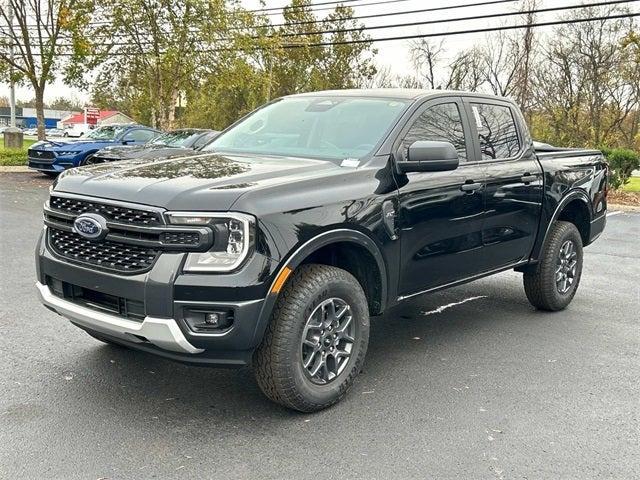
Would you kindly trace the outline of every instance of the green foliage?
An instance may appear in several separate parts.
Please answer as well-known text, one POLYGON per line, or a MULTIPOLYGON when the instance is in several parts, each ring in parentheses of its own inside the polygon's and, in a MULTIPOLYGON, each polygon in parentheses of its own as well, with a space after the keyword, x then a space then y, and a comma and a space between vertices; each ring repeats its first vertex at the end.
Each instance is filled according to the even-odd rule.
POLYGON ((22 149, 7 149, 0 145, 0 166, 22 166, 27 164, 27 150, 29 146, 35 142, 35 140, 24 140, 23 147, 22 149))
POLYGON ((601 149, 607 160, 610 170, 610 174, 609 183, 612 189, 617 190, 625 187, 629 183, 633 170, 640 169, 640 154, 632 150, 621 148, 610 149, 605 147, 601 149))
POLYGON ((103 16, 111 20, 95 34, 100 38, 118 38, 118 45, 94 46, 94 65, 100 67, 92 94, 94 104, 99 107, 118 109, 145 123, 165 129, 188 125, 221 129, 268 100, 285 95, 307 91, 358 87, 375 74, 372 58, 375 53, 353 17, 353 9, 339 6, 317 23, 299 23, 318 20, 309 0, 293 0, 290 7, 285 9, 283 25, 275 26, 271 24, 273 17, 253 13, 243 9, 237 1, 208 0, 102 0, 101 5, 103 16), (357 44, 322 46, 316 44, 351 40, 364 41, 357 44), (345 33, 324 33, 329 30, 349 30, 345 33))

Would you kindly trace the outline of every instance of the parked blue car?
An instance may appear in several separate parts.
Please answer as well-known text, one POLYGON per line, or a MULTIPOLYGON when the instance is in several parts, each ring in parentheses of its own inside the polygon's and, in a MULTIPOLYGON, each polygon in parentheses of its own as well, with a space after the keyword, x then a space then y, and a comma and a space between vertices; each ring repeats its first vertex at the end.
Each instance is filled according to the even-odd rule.
POLYGON ((43 141, 35 143, 28 149, 28 164, 29 168, 54 176, 69 168, 76 167, 86 164, 88 158, 99 150, 108 146, 119 145, 129 145, 144 144, 162 132, 140 125, 128 124, 126 125, 113 125, 98 127, 79 139, 67 140, 60 139, 43 141))

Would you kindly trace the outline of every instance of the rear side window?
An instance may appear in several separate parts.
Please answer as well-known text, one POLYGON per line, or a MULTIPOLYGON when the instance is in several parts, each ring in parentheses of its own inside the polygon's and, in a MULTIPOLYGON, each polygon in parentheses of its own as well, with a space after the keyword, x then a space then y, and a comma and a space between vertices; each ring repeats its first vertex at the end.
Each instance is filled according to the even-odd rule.
POLYGON ((429 107, 418 117, 410 128, 405 137, 402 145, 405 152, 411 144, 417 141, 442 141, 452 143, 458 152, 458 156, 461 161, 467 161, 467 155, 464 132, 461 115, 456 103, 444 103, 429 107))
POLYGON ((506 106, 487 104, 474 103, 472 106, 473 116, 478 130, 482 160, 491 160, 511 158, 517 155, 520 150, 520 143, 516 124, 511 109, 506 106))

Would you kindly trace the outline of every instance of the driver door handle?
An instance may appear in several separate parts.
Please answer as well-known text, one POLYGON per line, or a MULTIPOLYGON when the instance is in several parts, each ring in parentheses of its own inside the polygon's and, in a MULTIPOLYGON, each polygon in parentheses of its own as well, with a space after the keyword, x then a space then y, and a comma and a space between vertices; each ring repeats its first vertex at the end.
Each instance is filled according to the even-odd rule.
POLYGON ((472 193, 481 188, 482 184, 481 183, 477 183, 472 180, 468 180, 463 184, 461 185, 460 190, 464 191, 465 192, 472 193))
POLYGON ((521 181, 526 184, 528 184, 536 181, 538 177, 536 175, 532 175, 528 172, 521 177, 521 181))

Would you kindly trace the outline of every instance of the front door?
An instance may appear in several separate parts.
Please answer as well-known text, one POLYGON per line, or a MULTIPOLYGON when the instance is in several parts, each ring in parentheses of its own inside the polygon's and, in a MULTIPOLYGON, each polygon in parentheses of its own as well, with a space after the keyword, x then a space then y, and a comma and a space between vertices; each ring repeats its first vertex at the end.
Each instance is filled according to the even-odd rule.
POLYGON ((486 177, 485 202, 485 210, 483 230, 483 270, 488 271, 517 263, 528 258, 532 250, 538 228, 542 206, 543 190, 543 178, 542 169, 536 157, 526 132, 517 126, 525 124, 522 117, 512 104, 496 99, 470 99, 464 101, 477 141, 475 146, 477 156, 485 167, 486 177))
POLYGON ((395 151, 405 152, 409 145, 418 140, 445 141, 452 143, 458 151, 460 165, 456 170, 444 172, 412 172, 398 177, 400 238, 401 246, 399 293, 401 298, 472 276, 482 271, 482 230, 484 207, 484 166, 475 161, 469 123, 466 117, 462 101, 458 96, 429 101, 416 112, 394 146, 395 151))

